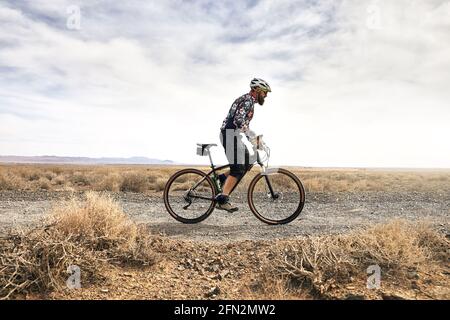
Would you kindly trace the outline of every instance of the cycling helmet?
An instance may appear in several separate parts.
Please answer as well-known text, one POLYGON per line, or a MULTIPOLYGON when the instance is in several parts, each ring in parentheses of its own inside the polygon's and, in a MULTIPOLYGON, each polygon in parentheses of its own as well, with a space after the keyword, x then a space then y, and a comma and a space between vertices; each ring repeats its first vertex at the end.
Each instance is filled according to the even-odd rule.
POLYGON ((263 80, 258 78, 255 78, 251 81, 250 86, 252 89, 256 89, 259 88, 264 90, 268 92, 271 92, 271 89, 269 85, 266 81, 263 80))

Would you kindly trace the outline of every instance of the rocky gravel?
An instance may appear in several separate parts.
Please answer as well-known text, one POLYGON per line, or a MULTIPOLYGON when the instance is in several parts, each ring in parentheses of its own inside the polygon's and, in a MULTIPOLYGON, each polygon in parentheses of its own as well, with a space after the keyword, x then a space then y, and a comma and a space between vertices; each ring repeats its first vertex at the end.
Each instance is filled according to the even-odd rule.
MULTIPOLYGON (((288 225, 274 226, 267 225, 257 219, 248 208, 245 194, 234 194, 232 199, 240 208, 239 212, 232 213, 216 210, 205 220, 199 224, 185 225, 173 219, 165 209, 161 194, 146 195, 135 193, 108 193, 120 203, 125 212, 136 222, 146 224, 151 232, 167 235, 172 238, 209 242, 230 242, 246 240, 264 240, 288 238, 294 238, 298 236, 343 233, 359 227, 385 222, 396 217, 411 221, 428 221, 447 235, 450 231, 450 194, 439 193, 403 192, 361 192, 325 193, 308 193, 303 211, 299 217, 288 225)), ((12 228, 31 226, 40 221, 51 208, 61 200, 67 200, 73 195, 82 199, 84 193, 54 192, 0 191, 0 233, 12 228)))

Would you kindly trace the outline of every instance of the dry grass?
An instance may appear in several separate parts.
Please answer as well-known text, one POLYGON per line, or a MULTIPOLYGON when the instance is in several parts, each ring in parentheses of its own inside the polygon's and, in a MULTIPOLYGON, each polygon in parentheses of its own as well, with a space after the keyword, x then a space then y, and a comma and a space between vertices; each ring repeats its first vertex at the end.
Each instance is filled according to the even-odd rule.
POLYGON ((305 187, 306 191, 333 192, 377 191, 425 191, 450 192, 450 171, 446 170, 439 171, 425 170, 420 171, 416 170, 406 171, 408 170, 389 171, 365 169, 343 169, 323 170, 312 169, 298 172, 305 187))
MULTIPOLYGON (((171 166, 160 167, 156 166, 88 166, 66 165, 0 165, 0 190, 25 190, 34 191, 41 190, 60 191, 64 190, 77 191, 91 190, 100 191, 119 191, 144 193, 161 192, 170 176, 183 167, 171 166)), ((416 191, 450 193, 450 170, 445 170, 436 171, 428 170, 417 171, 411 170, 396 171, 367 169, 321 169, 297 168, 290 168, 302 181, 307 192, 345 192, 368 191, 403 191, 407 192, 416 191)), ((260 171, 256 167, 244 179, 237 190, 245 192, 252 177, 260 171)), ((208 168, 199 168, 205 170, 209 169, 208 168)))
POLYGON ((150 184, 149 186, 150 181, 154 181, 154 177, 152 176, 153 177, 147 179, 147 177, 136 172, 132 172, 130 173, 126 173, 123 177, 123 179, 120 187, 120 191, 140 193, 142 193, 150 189, 150 184))
MULTIPOLYGON (((435 288, 449 288, 448 269, 449 241, 441 234, 424 224, 412 225, 402 221, 396 221, 344 235, 315 236, 290 240, 268 241, 249 241, 225 244, 205 244, 148 235, 127 219, 111 199, 90 193, 85 202, 72 200, 54 209, 50 225, 27 233, 17 233, 2 241, 0 249, 0 295, 5 298, 17 298, 20 293, 49 293, 52 298, 91 299, 111 298, 116 299, 144 298, 149 299, 198 299, 211 298, 207 293, 212 286, 221 286, 218 298, 227 299, 275 300, 280 299, 340 299, 352 294, 370 299, 381 299, 392 286, 396 294, 403 292, 433 299, 449 299, 449 293, 436 293, 435 288), (79 265, 83 271, 83 290, 64 290, 68 265, 79 265), (382 290, 371 291, 366 288, 367 266, 378 264, 381 268, 382 290), (155 253, 160 257, 151 271, 140 266, 154 262, 155 253), (109 288, 108 294, 101 293, 99 288, 109 288), (136 267, 130 268, 130 262, 136 267)), ((49 295, 37 296, 45 299, 49 295)))
POLYGON ((14 190, 37 191, 41 190, 58 191, 83 191, 92 190, 96 191, 129 192, 149 193, 162 191, 170 175, 175 172, 174 168, 144 167, 146 166, 88 166, 66 165, 0 165, 0 190, 14 190))
POLYGON ((23 179, 23 178, 11 172, 5 170, 3 171, 4 170, 0 171, 0 190, 21 190, 25 188, 26 183, 23 179))
POLYGON ((153 263, 155 257, 151 249, 152 240, 147 230, 137 226, 130 219, 112 199, 106 196, 88 192, 85 201, 73 200, 62 203, 55 207, 43 225, 27 231, 15 231, 1 240, 0 253, 0 298, 8 298, 14 294, 30 292, 40 292, 62 289, 68 276, 66 270, 71 265, 78 265, 83 272, 84 281, 96 281, 102 278, 102 269, 119 264, 148 265, 153 263))
MULTIPOLYGON (((336 292, 354 282, 358 283, 364 292, 367 277, 366 268, 372 265, 380 265, 383 283, 394 283, 400 288, 411 289, 412 285, 411 275, 431 275, 445 272, 449 256, 450 244, 444 235, 440 234, 425 224, 413 225, 403 221, 396 220, 386 224, 380 225, 347 235, 332 235, 306 238, 293 241, 280 241, 272 250, 271 255, 274 259, 267 263, 261 278, 266 287, 270 287, 272 282, 278 283, 284 281, 286 291, 291 292, 309 293, 318 298, 336 298, 336 292)), ((447 277, 446 286, 449 282, 447 277)))
POLYGON ((62 234, 70 237, 73 241, 93 250, 98 251, 108 250, 109 258, 125 261, 141 261, 143 263, 151 259, 151 255, 147 256, 148 253, 143 245, 147 244, 144 240, 148 240, 146 236, 146 230, 142 230, 124 213, 119 205, 107 195, 101 195, 89 191, 86 195, 86 202, 81 202, 74 199, 55 208, 52 213, 53 217, 56 221, 56 226, 62 234))
POLYGON ((103 177, 101 178, 97 178, 97 182, 92 188, 97 191, 107 191, 116 192, 120 191, 120 190, 122 186, 123 178, 119 173, 116 173, 112 172, 114 173, 109 173, 103 177))

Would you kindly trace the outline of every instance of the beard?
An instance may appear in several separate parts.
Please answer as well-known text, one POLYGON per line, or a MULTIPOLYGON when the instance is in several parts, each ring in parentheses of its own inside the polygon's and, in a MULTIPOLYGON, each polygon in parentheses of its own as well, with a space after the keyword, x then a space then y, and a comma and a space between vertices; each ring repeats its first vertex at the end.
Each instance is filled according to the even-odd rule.
POLYGON ((260 105, 263 105, 265 101, 265 97, 259 94, 258 95, 257 100, 260 105))

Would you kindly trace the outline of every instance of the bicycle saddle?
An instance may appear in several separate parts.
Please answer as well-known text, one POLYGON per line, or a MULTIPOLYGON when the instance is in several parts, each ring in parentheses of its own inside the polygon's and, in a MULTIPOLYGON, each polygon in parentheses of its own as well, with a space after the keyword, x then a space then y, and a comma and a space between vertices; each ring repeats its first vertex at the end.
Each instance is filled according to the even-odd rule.
POLYGON ((208 148, 215 146, 217 146, 217 144, 203 144, 197 143, 197 146, 200 146, 205 149, 208 148))
POLYGON ((209 151, 210 148, 214 146, 217 146, 217 144, 203 144, 197 143, 197 154, 202 156, 205 155, 205 151, 209 151))

